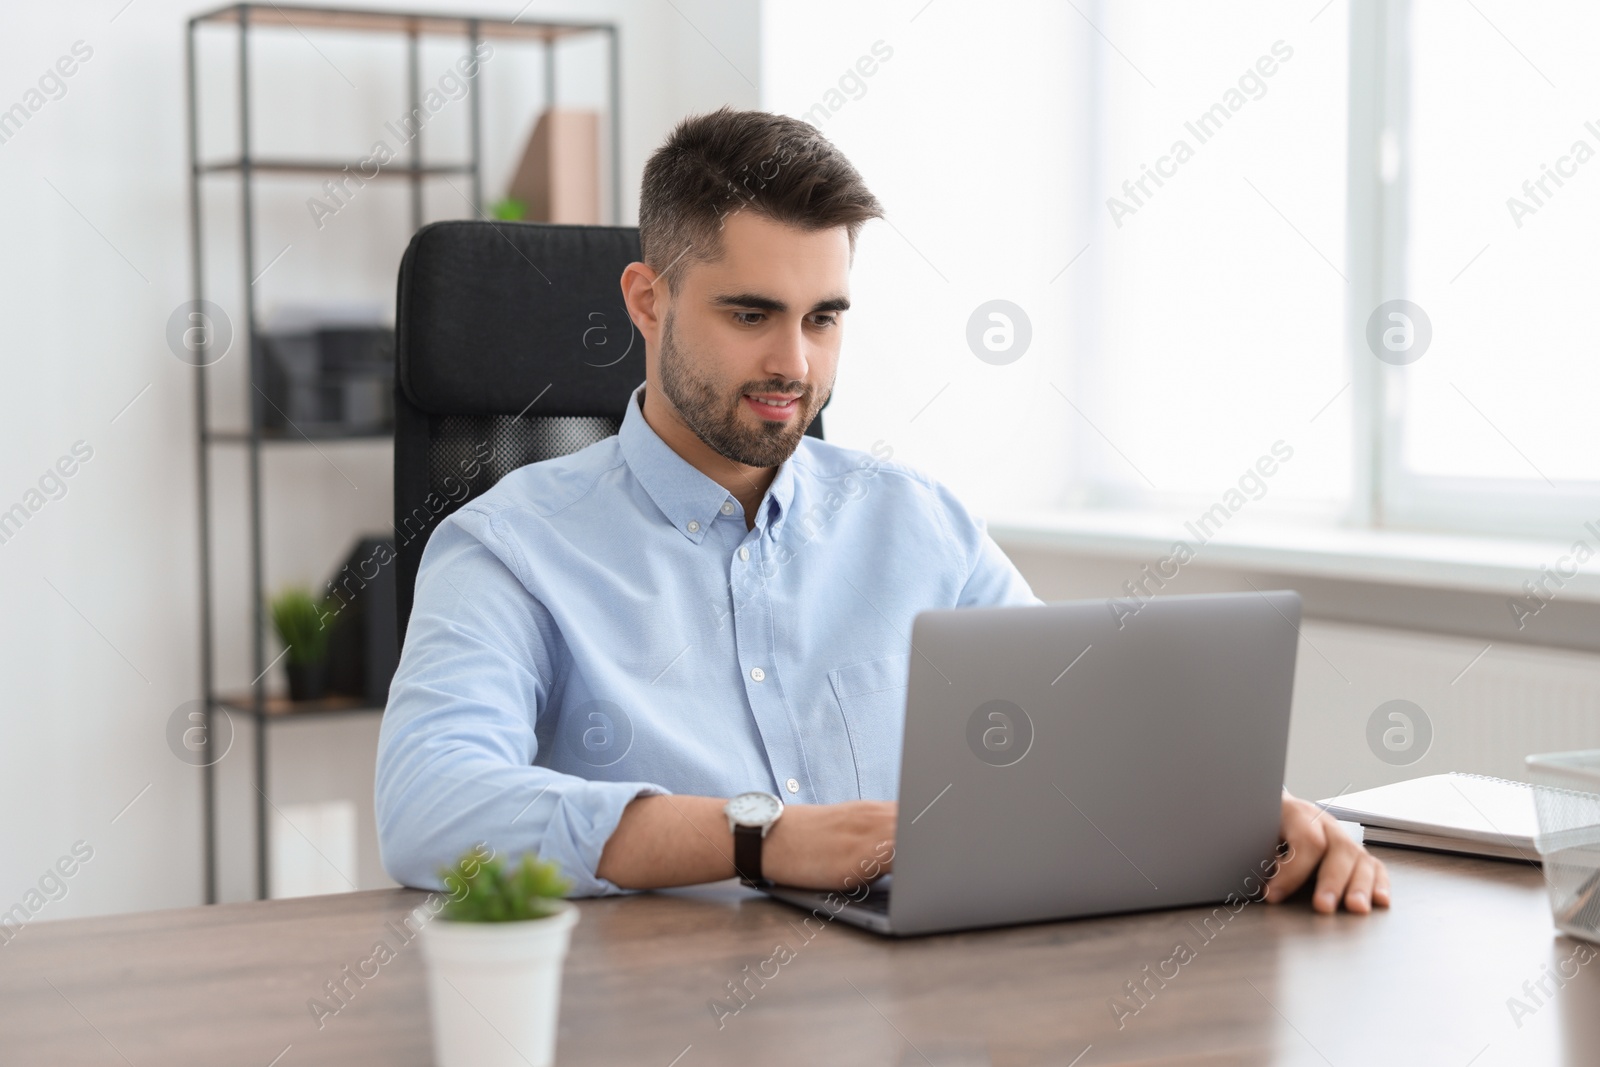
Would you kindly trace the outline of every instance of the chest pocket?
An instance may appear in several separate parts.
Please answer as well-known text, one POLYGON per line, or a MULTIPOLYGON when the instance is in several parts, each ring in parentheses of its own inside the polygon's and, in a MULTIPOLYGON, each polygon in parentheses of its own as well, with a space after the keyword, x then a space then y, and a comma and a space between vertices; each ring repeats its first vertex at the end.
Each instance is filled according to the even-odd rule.
POLYGON ((829 672, 828 677, 848 734, 855 766, 860 799, 891 800, 896 799, 910 661, 910 652, 841 667, 829 672))

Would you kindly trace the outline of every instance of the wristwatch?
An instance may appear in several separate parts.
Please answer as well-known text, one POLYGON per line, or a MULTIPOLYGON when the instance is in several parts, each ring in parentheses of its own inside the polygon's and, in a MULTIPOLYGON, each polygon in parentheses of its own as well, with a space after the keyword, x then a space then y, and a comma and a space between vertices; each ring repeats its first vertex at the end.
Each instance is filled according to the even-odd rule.
POLYGON ((734 863, 742 884, 750 888, 770 884, 762 875, 762 846, 764 838, 782 814, 785 806, 778 796, 767 792, 754 791, 739 794, 728 801, 724 809, 734 841, 734 863))

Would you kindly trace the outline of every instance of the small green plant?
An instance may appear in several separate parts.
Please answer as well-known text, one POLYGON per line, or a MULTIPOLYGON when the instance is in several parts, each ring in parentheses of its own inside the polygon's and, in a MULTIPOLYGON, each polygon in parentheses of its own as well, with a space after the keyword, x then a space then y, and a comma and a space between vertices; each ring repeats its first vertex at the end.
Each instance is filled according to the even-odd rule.
POLYGON ((491 205, 490 211, 495 219, 505 221, 519 221, 525 219, 527 215, 527 204, 521 200, 508 197, 500 200, 491 205))
POLYGON ((572 885, 554 862, 541 860, 532 854, 525 854, 519 863, 509 868, 497 857, 484 861, 479 859, 477 850, 470 850, 459 859, 453 868, 440 868, 438 873, 451 897, 440 914, 447 920, 467 922, 507 922, 542 918, 554 914, 560 901, 572 885))
POLYGON ((291 664, 315 665, 321 663, 326 659, 329 631, 323 622, 323 616, 331 610, 329 599, 315 599, 306 587, 290 587, 272 599, 270 607, 273 624, 278 636, 288 650, 287 657, 291 664))

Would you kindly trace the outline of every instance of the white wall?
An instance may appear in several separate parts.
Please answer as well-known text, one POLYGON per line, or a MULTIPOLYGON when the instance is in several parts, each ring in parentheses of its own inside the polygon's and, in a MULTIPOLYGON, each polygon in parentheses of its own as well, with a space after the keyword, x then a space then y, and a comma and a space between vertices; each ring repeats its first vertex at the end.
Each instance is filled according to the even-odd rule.
MULTIPOLYGON (((169 313, 189 295, 183 47, 186 17, 215 5, 171 0, 96 0, 68 5, 7 5, 0 20, 0 109, 7 108, 80 39, 93 54, 0 150, 0 201, 6 205, 0 252, 0 350, 7 386, 0 398, 0 508, 21 500, 48 467, 83 439, 94 455, 0 552, 0 912, 20 899, 81 838, 95 850, 62 899, 48 904, 38 919, 194 904, 201 896, 199 772, 174 758, 164 738, 169 715, 198 694, 197 525, 190 370, 171 354, 163 337, 169 313)), ((636 218, 637 177, 647 155, 681 115, 723 105, 756 105, 758 9, 737 0, 535 0, 522 18, 616 19, 622 43, 624 220, 636 218)), ((402 113, 402 52, 313 33, 316 48, 290 33, 257 52, 259 145, 333 155, 367 147, 386 118, 402 113)), ((259 281, 263 304, 330 297, 376 301, 391 311, 394 273, 407 234, 402 187, 369 190, 318 231, 303 204, 312 186, 263 185, 258 271, 286 244, 291 249, 259 281)), ((278 451, 267 458, 268 585, 325 578, 356 533, 384 528, 391 508, 388 446, 367 444, 278 451)), ((275 728, 272 796, 285 803, 349 796, 370 819, 375 717, 275 728)), ((225 636, 222 682, 247 684, 239 467, 219 460, 218 545, 225 636)), ((484 64, 490 197, 521 146, 540 86, 537 64, 515 78, 508 48, 484 64)), ((249 894, 245 745, 222 762, 232 787, 225 839, 227 897, 249 894)), ((222 37, 205 54, 206 137, 219 136, 233 100, 222 37)), ((209 202, 219 277, 240 274, 225 181, 209 202)), ((433 0, 427 8, 516 15, 522 3, 433 0)), ((447 187, 429 196, 429 217, 465 216, 468 207, 447 187)), ((562 71, 562 93, 579 100, 591 93, 574 59, 562 71)), ((454 56, 445 48, 424 51, 422 80, 432 82, 454 56)), ((355 880, 385 884, 368 841, 355 880)), ((441 120, 436 147, 446 151, 461 129, 441 120)))

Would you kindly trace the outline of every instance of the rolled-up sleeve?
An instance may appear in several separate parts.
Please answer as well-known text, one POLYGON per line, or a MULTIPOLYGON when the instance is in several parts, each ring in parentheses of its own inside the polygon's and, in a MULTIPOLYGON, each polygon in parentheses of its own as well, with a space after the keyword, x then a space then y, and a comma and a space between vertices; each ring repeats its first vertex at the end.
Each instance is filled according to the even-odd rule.
POLYGON ((390 876, 408 887, 443 889, 438 872, 481 841, 507 858, 531 852, 558 864, 572 882, 571 897, 625 892, 595 873, 603 849, 628 803, 636 797, 669 792, 655 783, 594 781, 533 765, 540 748, 534 729, 556 677, 560 636, 548 610, 529 591, 516 570, 524 564, 496 533, 496 517, 468 506, 445 519, 430 537, 422 558, 405 643, 382 722, 377 755, 375 805, 381 857, 390 876))

